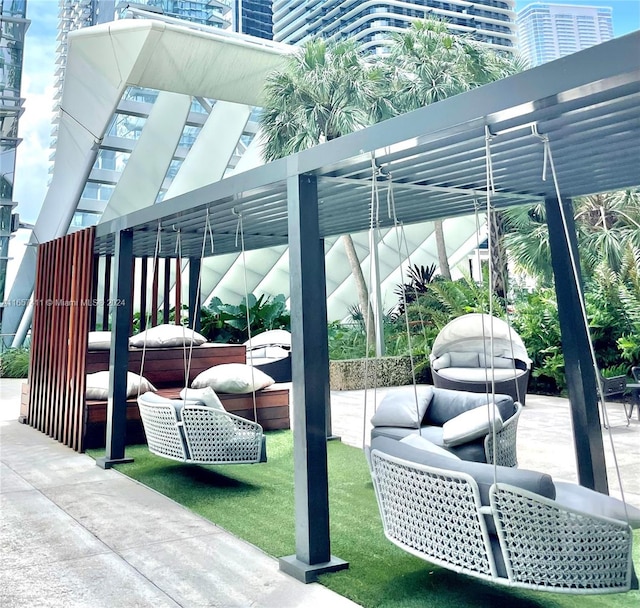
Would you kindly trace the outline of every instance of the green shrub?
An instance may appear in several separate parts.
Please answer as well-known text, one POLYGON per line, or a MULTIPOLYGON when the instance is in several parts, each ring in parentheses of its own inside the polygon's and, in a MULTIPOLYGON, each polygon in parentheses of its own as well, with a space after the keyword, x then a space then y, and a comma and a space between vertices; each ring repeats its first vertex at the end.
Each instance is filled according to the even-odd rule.
POLYGON ((29 367, 29 357, 30 351, 28 347, 8 348, 0 353, 0 377, 9 378, 27 378, 29 367))
POLYGON ((249 294, 248 298, 243 298, 239 305, 226 304, 216 297, 212 299, 209 305, 201 309, 201 333, 213 342, 232 343, 243 343, 249 338, 249 327, 253 336, 268 330, 279 329, 290 330, 290 314, 286 307, 286 299, 282 293, 272 297, 263 294, 257 299, 254 294, 249 294))

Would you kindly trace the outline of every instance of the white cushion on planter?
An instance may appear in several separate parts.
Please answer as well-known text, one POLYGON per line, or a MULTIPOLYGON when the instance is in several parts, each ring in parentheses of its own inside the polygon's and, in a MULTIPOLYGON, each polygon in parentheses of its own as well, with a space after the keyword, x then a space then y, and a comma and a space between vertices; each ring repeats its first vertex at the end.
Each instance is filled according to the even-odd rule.
POLYGON ((225 410, 224 406, 215 392, 210 386, 203 388, 183 388, 179 394, 181 399, 185 401, 196 401, 204 403, 207 406, 216 409, 225 410))
POLYGON ((408 386, 387 393, 378 406, 376 412, 370 420, 374 427, 386 426, 412 428, 420 428, 421 423, 433 395, 432 386, 416 386, 414 391, 414 387, 408 386))
POLYGON ((182 346, 189 346, 192 344, 196 346, 206 343, 207 338, 189 328, 180 325, 170 324, 163 324, 148 329, 129 338, 129 345, 133 347, 137 347, 141 348, 145 346, 151 348, 182 346))
MULTIPOLYGON (((85 395, 86 399, 101 400, 106 400, 108 396, 110 371, 101 371, 90 374, 87 374, 86 380, 85 395)), ((133 397, 146 392, 155 391, 157 390, 147 379, 132 372, 127 372, 127 398, 133 397)))
POLYGON ((275 346, 266 346, 253 349, 247 350, 247 361, 250 362, 250 359, 267 359, 276 360, 288 357, 291 351, 281 347, 275 346))
POLYGON ((259 390, 274 384, 275 380, 260 370, 252 366, 238 363, 231 363, 214 366, 200 373, 192 382, 192 388, 204 388, 208 386, 217 392, 226 393, 247 393, 259 390))
POLYGON ((279 330, 269 330, 256 335, 244 343, 248 349, 253 349, 264 346, 278 346, 286 348, 290 350, 291 346, 291 333, 285 330, 277 329, 279 330))
POLYGON ((401 439, 400 442, 411 446, 421 450, 459 460, 461 459, 455 454, 435 444, 424 437, 416 433, 411 433, 411 434, 401 439))
POLYGON ((451 447, 469 442, 484 436, 491 432, 491 425, 490 420, 494 420, 495 415, 494 427, 496 432, 502 429, 503 422, 499 412, 492 404, 488 407, 487 405, 480 406, 462 413, 443 424, 443 439, 444 445, 451 447))
POLYGON ((93 351, 96 350, 109 350, 111 343, 111 331, 90 331, 88 334, 88 349, 93 351))

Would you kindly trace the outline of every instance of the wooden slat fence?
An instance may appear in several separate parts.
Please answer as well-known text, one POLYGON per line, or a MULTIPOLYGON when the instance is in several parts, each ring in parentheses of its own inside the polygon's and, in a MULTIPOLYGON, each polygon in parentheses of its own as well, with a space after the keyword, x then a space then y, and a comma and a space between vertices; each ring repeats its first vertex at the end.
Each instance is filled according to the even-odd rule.
POLYGON ((41 244, 38 249, 33 316, 29 381, 30 385, 29 407, 27 422, 35 428, 76 450, 82 451, 82 426, 84 402, 87 341, 92 293, 94 228, 87 229, 41 244))
MULTIPOLYGON (((87 336, 90 329, 109 329, 112 271, 111 257, 101 258, 93 254, 95 228, 87 229, 41 244, 38 249, 34 295, 28 400, 27 423, 77 451, 83 451, 86 419, 85 391, 87 367, 87 336)), ((182 284, 180 273, 181 259, 153 259, 150 274, 147 259, 140 260, 138 273, 135 262, 132 267, 133 276, 140 284, 140 300, 138 304, 141 326, 149 325, 154 326, 158 323, 158 311, 166 321, 170 312, 171 266, 175 262, 175 281, 174 300, 175 310, 180 312, 182 284), (146 294, 151 281, 151 294, 146 294), (161 294, 164 301, 159 305, 161 294), (147 310, 150 299, 151 311, 147 310)), ((179 324, 179 314, 174 321, 179 324)), ((108 358, 104 369, 108 369, 108 358)))

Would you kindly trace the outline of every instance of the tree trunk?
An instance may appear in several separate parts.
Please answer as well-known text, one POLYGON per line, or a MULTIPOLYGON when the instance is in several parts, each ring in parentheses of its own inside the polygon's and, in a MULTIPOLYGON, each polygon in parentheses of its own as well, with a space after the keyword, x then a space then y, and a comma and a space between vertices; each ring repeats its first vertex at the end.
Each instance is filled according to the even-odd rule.
POLYGON ((451 280, 451 275, 446 248, 443 226, 443 220, 435 220, 434 222, 435 230, 437 253, 440 271, 440 273, 445 279, 451 280))
POLYGON ((372 309, 369 302, 369 295, 359 259, 357 255, 353 241, 350 235, 347 234, 342 236, 342 240, 355 282, 358 295, 358 300, 367 332, 367 344, 371 345, 375 345, 375 326, 372 309))
POLYGON ((489 227, 491 234, 490 244, 491 242, 490 260, 492 275, 492 281, 491 290, 502 302, 506 302, 508 269, 507 266, 507 259, 503 244, 504 225, 501 212, 494 211, 490 214, 489 221, 489 227))

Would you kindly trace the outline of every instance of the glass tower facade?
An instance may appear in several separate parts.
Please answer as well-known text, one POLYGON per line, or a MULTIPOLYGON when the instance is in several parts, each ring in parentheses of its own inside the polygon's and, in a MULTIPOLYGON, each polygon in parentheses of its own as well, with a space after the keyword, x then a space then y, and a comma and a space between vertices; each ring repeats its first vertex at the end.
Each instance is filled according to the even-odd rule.
MULTIPOLYGON (((13 188, 16 157, 16 149, 20 141, 18 134, 19 119, 24 110, 21 89, 24 41, 25 35, 30 22, 26 17, 27 0, 0 0, 0 102, 1 106, 0 119, 0 302, 4 302, 9 248, 9 243, 13 229, 12 212, 17 203, 13 199, 13 188)), ((0 324, 2 319, 3 306, 0 306, 0 324)))
POLYGON ((447 21, 453 34, 465 34, 497 50, 516 50, 515 0, 413 0, 409 1, 389 0, 362 2, 355 0, 273 0, 273 26, 274 40, 291 44, 297 44, 316 36, 335 39, 349 37, 356 40, 363 49, 373 53, 384 53, 390 34, 409 27, 412 21, 429 17, 436 17, 447 21))
POLYGON ((570 54, 613 38, 612 8, 606 7, 580 6, 557 4, 533 3, 518 12, 517 19, 521 53, 533 67, 570 54))
POLYGON ((273 39, 272 14, 272 0, 235 0, 235 20, 236 25, 234 29, 238 32, 257 37, 271 40, 273 39))

